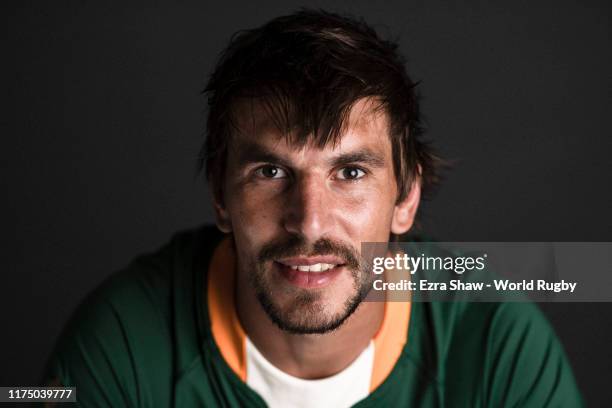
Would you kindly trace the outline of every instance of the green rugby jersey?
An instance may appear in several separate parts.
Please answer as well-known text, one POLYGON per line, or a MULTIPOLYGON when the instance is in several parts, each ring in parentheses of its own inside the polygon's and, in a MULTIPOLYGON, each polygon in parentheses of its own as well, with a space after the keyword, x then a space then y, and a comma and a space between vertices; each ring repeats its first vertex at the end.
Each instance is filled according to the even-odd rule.
MULTIPOLYGON (((246 384, 215 341, 207 296, 207 275, 213 254, 224 236, 213 227, 204 227, 175 235, 171 242, 155 253, 139 257, 124 270, 114 275, 86 299, 66 327, 50 360, 45 379, 77 388, 78 405, 91 407, 265 407, 263 399, 246 384)), ((356 407, 393 406, 420 407, 581 407, 583 403, 562 347, 548 323, 535 305, 528 303, 415 302, 407 305, 410 314, 406 340, 385 376, 356 407)))

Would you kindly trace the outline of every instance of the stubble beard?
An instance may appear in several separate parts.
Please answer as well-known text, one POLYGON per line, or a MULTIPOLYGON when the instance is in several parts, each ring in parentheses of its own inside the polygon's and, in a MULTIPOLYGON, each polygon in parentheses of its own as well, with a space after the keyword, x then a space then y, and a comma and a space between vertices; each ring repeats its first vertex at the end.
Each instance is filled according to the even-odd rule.
POLYGON ((267 245, 261 250, 253 271, 248 274, 257 299, 265 312, 274 324, 281 329, 292 334, 324 334, 338 329, 357 309, 367 296, 372 286, 373 277, 368 271, 356 250, 345 244, 327 239, 320 239, 308 249, 301 239, 296 237, 282 242, 273 242, 267 245), (338 311, 329 310, 335 307, 324 300, 325 289, 311 289, 287 288, 284 296, 292 299, 282 305, 278 304, 270 284, 271 274, 266 266, 271 260, 305 253, 309 256, 322 255, 334 255, 341 256, 345 261, 344 268, 350 272, 353 284, 351 292, 338 311))

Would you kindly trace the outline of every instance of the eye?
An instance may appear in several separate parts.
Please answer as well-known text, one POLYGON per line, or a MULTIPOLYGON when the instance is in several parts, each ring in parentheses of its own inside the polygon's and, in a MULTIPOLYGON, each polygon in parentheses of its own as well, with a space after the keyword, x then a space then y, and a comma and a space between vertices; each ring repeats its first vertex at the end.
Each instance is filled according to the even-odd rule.
POLYGON ((260 176, 265 178, 276 179, 288 177, 286 171, 279 167, 272 165, 265 165, 258 168, 255 172, 260 176))
POLYGON ((335 176, 339 179, 346 180, 356 180, 362 178, 366 173, 361 169, 357 167, 344 167, 337 172, 337 176, 335 176))

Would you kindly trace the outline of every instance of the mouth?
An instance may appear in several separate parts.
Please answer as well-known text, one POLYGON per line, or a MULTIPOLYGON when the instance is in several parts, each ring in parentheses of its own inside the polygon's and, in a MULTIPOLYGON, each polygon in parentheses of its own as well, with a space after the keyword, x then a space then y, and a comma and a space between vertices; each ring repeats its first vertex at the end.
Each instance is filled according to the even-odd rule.
POLYGON ((307 289, 320 288, 330 285, 340 274, 345 264, 342 259, 334 256, 321 256, 323 257, 300 258, 287 258, 274 261, 274 267, 286 282, 293 286, 307 289))

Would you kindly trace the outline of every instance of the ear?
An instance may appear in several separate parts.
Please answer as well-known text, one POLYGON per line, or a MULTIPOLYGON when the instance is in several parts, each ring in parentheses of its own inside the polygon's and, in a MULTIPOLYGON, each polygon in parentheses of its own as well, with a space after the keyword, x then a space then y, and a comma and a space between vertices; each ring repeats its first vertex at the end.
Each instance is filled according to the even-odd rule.
MULTIPOLYGON (((420 201, 421 191, 421 179, 420 175, 417 175, 412 183, 408 194, 401 202, 397 203, 394 209, 391 227, 391 231, 393 234, 400 235, 406 233, 413 225, 420 201)), ((420 172, 420 165, 419 167, 419 174, 420 172)))
POLYGON ((231 224, 231 220, 228 212, 225 206, 225 201, 223 195, 223 189, 219 186, 215 185, 213 182, 209 181, 209 188, 212 193, 214 210, 215 214, 215 221, 217 226, 222 232, 226 233, 230 233, 232 230, 231 224))

